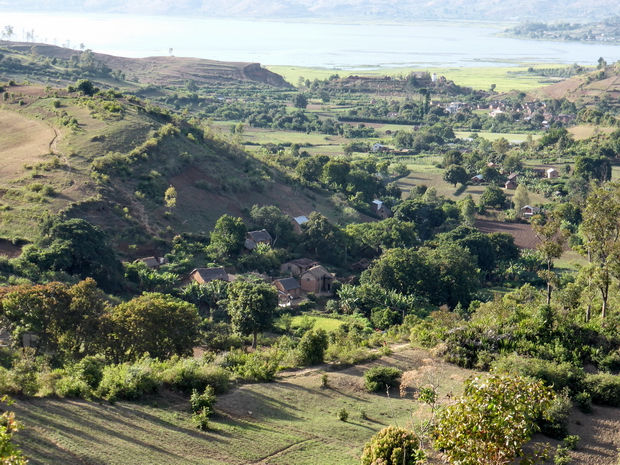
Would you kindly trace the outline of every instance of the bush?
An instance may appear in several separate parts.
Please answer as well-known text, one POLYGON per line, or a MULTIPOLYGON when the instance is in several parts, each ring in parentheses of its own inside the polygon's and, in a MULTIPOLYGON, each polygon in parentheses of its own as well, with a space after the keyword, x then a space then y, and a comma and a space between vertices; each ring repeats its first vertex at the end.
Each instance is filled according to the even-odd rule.
POLYGON ((200 392, 194 389, 190 398, 190 403, 191 409, 194 414, 205 411, 210 415, 213 411, 213 406, 216 400, 213 388, 207 385, 202 395, 198 393, 200 392))
POLYGON ((151 359, 143 359, 132 365, 128 363, 115 365, 106 366, 103 370, 103 376, 96 394, 112 403, 117 399, 136 400, 147 394, 157 393, 161 385, 161 381, 154 373, 150 363, 151 359))
POLYGON ((592 397, 589 393, 585 392, 581 392, 574 395, 574 400, 579 410, 584 413, 591 413, 592 409, 592 397))
POLYGON ((566 436, 563 440, 563 446, 570 450, 575 450, 579 441, 580 441, 580 436, 576 435, 568 435, 570 436, 566 436))
POLYGON ((393 367, 378 366, 367 370, 364 374, 364 388, 369 392, 376 392, 386 388, 390 388, 398 386, 402 371, 393 367))
POLYGON ((209 414, 204 410, 199 412, 192 415, 191 420, 194 425, 200 430, 204 431, 209 429, 209 414))
POLYGON ((328 337, 326 332, 322 329, 307 331, 303 336, 298 346, 299 362, 302 365, 314 365, 323 363, 325 351, 328 346, 328 337))
POLYGON ((393 426, 390 426, 381 430, 375 435, 371 439, 365 446, 362 454, 361 461, 361 465, 414 465, 424 462, 425 458, 424 450, 420 450, 418 439, 414 433, 404 429, 393 426))
POLYGON ((493 364, 494 370, 522 377, 532 377, 544 381, 548 386, 552 386, 554 390, 561 391, 567 388, 572 392, 577 392, 585 375, 582 369, 576 367, 568 362, 560 363, 548 360, 544 360, 536 358, 528 358, 516 355, 511 355, 500 359, 493 364))
POLYGON ((225 393, 228 390, 230 377, 230 373, 222 367, 207 365, 203 362, 193 359, 175 357, 164 364, 165 368, 161 376, 163 384, 177 390, 188 393, 194 390, 203 391, 207 386, 211 386, 217 394, 225 393))
POLYGON ((558 395, 552 402, 550 406, 543 414, 544 419, 540 423, 541 432, 547 436, 554 439, 561 440, 565 438, 568 434, 568 428, 572 407, 572 403, 566 392, 564 395, 558 395))
POLYGON ((593 403, 615 407, 620 407, 620 376, 617 376, 609 374, 588 374, 583 381, 584 390, 591 395, 593 403))
POLYGON ((347 410, 343 407, 337 412, 337 416, 339 420, 345 422, 348 420, 349 414, 347 410))
POLYGON ((225 357, 222 363, 223 367, 227 368, 236 374, 241 378, 247 381, 264 382, 268 382, 273 380, 279 368, 280 356, 277 351, 258 351, 248 354, 241 350, 237 349, 229 352, 225 357))

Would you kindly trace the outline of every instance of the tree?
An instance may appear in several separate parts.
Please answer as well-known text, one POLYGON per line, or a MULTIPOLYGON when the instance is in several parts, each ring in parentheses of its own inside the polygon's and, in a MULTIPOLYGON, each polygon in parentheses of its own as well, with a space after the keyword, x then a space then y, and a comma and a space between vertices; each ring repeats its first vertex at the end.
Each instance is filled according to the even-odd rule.
POLYGON ((420 449, 420 444, 416 434, 405 429, 393 426, 389 426, 377 432, 365 446, 362 454, 361 461, 361 465, 415 465, 424 462, 426 456, 423 450, 420 449))
POLYGON ((495 186, 488 186, 483 193, 480 200, 480 203, 488 207, 497 208, 504 208, 506 201, 506 197, 503 191, 499 187, 495 186))
POLYGON ((273 318, 277 307, 278 297, 277 291, 274 287, 262 282, 258 283, 250 282, 239 279, 231 284, 228 289, 228 310, 233 328, 237 332, 245 336, 249 335, 253 335, 252 348, 256 348, 257 336, 258 333, 268 330, 272 327, 273 318))
POLYGON ((469 178, 469 177, 465 169, 461 165, 452 164, 446 168, 443 174, 443 179, 447 182, 453 184, 455 188, 457 183, 466 184, 469 178))
POLYGON ((171 186, 165 191, 164 198, 165 204, 168 209, 169 214, 176 205, 177 201, 177 193, 176 189, 172 186, 171 186))
POLYGON ((304 109, 307 107, 308 103, 308 98, 302 93, 298 93, 293 96, 292 103, 295 108, 304 109))
POLYGON ((426 203, 422 200, 416 198, 412 200, 406 200, 394 208, 394 217, 402 221, 407 221, 415 224, 420 238, 424 240, 429 238, 432 234, 433 230, 443 224, 446 218, 444 211, 439 206, 430 203, 426 203))
POLYGON ((324 329, 319 329, 315 330, 309 330, 304 333, 298 345, 297 349, 300 355, 299 363, 303 365, 316 365, 324 362, 324 355, 325 351, 328 347, 329 343, 328 335, 324 329))
POLYGON ((345 237, 342 231, 337 227, 331 224, 324 216, 317 212, 312 212, 309 217, 309 221, 302 225, 301 242, 306 250, 316 256, 320 256, 329 261, 334 262, 340 262, 346 260, 346 246, 345 237))
POLYGON ((551 388, 545 387, 542 381, 536 381, 526 378, 493 375, 486 379, 470 379, 466 381, 464 395, 456 399, 455 403, 438 412, 434 433, 435 440, 434 447, 442 452, 449 462, 464 465, 498 465, 512 463, 515 458, 523 455, 522 447, 538 429, 537 421, 551 404, 555 397, 551 388))
POLYGON ((375 284, 386 290, 391 290, 401 294, 409 294, 418 296, 429 301, 433 305, 447 305, 453 308, 459 303, 468 306, 472 296, 479 286, 478 273, 475 265, 476 259, 465 249, 455 244, 441 244, 437 249, 422 248, 418 250, 406 249, 390 249, 372 263, 369 269, 362 273, 361 284, 375 284))
POLYGON ((597 180, 599 183, 611 180, 612 172, 611 164, 609 158, 598 156, 579 156, 575 158, 575 165, 573 177, 582 177, 587 180, 597 180))
POLYGON ((87 79, 82 79, 78 80, 75 86, 76 91, 80 91, 81 92, 85 95, 87 96, 91 96, 99 90, 97 89, 96 89, 91 81, 87 79))
POLYGON ((199 337, 198 329, 200 320, 197 309, 194 305, 172 296, 158 293, 144 293, 143 295, 121 304, 111 310, 108 318, 112 329, 110 335, 111 339, 110 347, 117 361, 131 361, 140 358, 145 352, 154 358, 167 359, 174 355, 185 356, 190 355, 199 337))
POLYGON ((21 259, 35 264, 43 271, 51 270, 58 271, 63 271, 71 275, 76 275, 83 279, 90 277, 96 280, 100 287, 107 292, 114 292, 119 289, 122 278, 122 266, 116 257, 115 251, 108 245, 105 233, 97 227, 82 219, 64 219, 56 217, 44 225, 42 237, 33 245, 25 248, 21 259))
POLYGON ((478 266, 485 271, 492 271, 495 267, 496 256, 494 246, 487 234, 482 233, 473 227, 464 226, 460 226, 451 231, 438 235, 439 243, 444 244, 454 243, 469 250, 472 255, 476 257, 478 266))
POLYGON ((217 220, 215 227, 211 235, 210 244, 207 248, 207 254, 215 260, 222 260, 227 257, 238 254, 243 249, 247 228, 241 218, 235 218, 229 215, 225 214, 217 220))
POLYGON ((521 209, 530 203, 529 194, 526 187, 522 184, 519 184, 516 189, 515 193, 512 199, 513 201, 515 214, 517 215, 521 213, 521 209))
POLYGON ((95 353, 94 342, 99 338, 100 320, 107 308, 105 297, 91 278, 70 287, 60 283, 49 283, 45 285, 27 285, 3 288, 0 293, 2 316, 2 320, 11 333, 14 341, 20 345, 24 333, 33 333, 37 339, 32 345, 38 350, 68 358, 82 356, 95 353))
POLYGON ((276 206, 262 206, 254 205, 249 213, 251 217, 255 227, 259 229, 265 229, 274 237, 273 246, 280 239, 286 243, 293 239, 293 226, 289 216, 285 214, 276 206))
POLYGON ((467 197, 458 203, 460 214, 461 219, 464 225, 469 226, 473 226, 475 222, 475 218, 476 208, 475 203, 470 193, 467 197))
POLYGON ((5 26, 2 32, 2 37, 8 39, 9 41, 11 40, 13 35, 14 35, 14 29, 12 26, 8 25, 6 26, 5 26))
POLYGON ((389 218, 379 222, 369 223, 356 223, 348 225, 345 230, 346 234, 353 238, 356 243, 359 247, 371 247, 375 252, 380 253, 391 248, 408 248, 418 244, 415 225, 413 223, 399 220, 394 218, 389 218))
POLYGON ((606 316, 610 288, 613 276, 619 277, 618 263, 620 263, 620 183, 608 183, 605 187, 597 188, 588 196, 583 212, 583 220, 579 229, 583 239, 583 245, 579 250, 594 266, 591 275, 594 283, 601 293, 602 302, 601 317, 606 316))
POLYGON ((555 279, 555 275, 552 271, 554 259, 559 259, 562 255, 566 237, 565 233, 560 229, 561 225, 561 220, 552 213, 545 216, 538 214, 533 217, 531 222, 534 232, 541 241, 541 243, 537 244, 537 249, 543 256, 547 265, 547 270, 539 271, 539 276, 546 280, 547 286, 547 305, 549 305, 551 300, 552 284, 555 279))

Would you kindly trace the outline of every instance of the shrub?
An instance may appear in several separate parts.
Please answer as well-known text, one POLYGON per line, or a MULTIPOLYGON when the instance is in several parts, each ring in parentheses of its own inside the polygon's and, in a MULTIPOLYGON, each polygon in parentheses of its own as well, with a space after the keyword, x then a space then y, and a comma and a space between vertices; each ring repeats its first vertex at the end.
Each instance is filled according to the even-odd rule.
POLYGON ((570 450, 575 450, 579 441, 580 441, 580 436, 576 435, 568 435, 570 436, 566 436, 563 440, 563 446, 570 450))
POLYGON ((321 387, 325 388, 329 387, 329 377, 327 373, 323 373, 321 377, 321 387))
POLYGON ((209 429, 209 414, 205 411, 200 411, 200 412, 193 414, 191 418, 192 423, 200 430, 204 431, 209 429))
POLYGON ((361 465, 373 465, 377 464, 388 465, 413 465, 424 462, 425 458, 425 452, 419 448, 419 441, 414 433, 404 429, 393 426, 390 426, 381 430, 375 435, 371 439, 365 446, 362 454, 361 461, 361 465))
POLYGON ((394 367, 377 366, 367 370, 364 374, 364 388, 369 392, 376 392, 386 388, 390 388, 398 386, 399 382, 398 381, 402 374, 402 371, 394 367))
POLYGON ((584 390, 590 394, 594 403, 602 405, 606 405, 614 407, 620 407, 620 377, 609 374, 588 374, 583 381, 584 390))
POLYGON ((211 386, 218 394, 225 393, 228 389, 230 377, 230 373, 222 367, 212 365, 208 365, 203 362, 194 359, 173 357, 171 360, 163 363, 163 371, 161 377, 163 384, 173 389, 188 393, 194 390, 203 391, 207 386, 211 386))
POLYGON ((264 382, 268 382, 273 380, 279 368, 279 354, 275 351, 258 351, 248 354, 241 350, 237 349, 229 352, 225 357, 222 365, 247 381, 264 382))
POLYGON ((565 448, 561 445, 559 445, 556 450, 556 453, 554 457, 554 464, 557 465, 566 465, 570 464, 571 460, 570 455, 568 449, 565 448))
POLYGON ((317 330, 311 330, 306 332, 301 339, 297 349, 299 356, 299 363, 303 365, 316 365, 324 362, 324 355, 328 345, 328 337, 326 332, 322 328, 317 330))
POLYGON ((541 432, 547 436, 554 439, 563 440, 568 434, 568 428, 572 407, 572 403, 566 392, 562 395, 558 395, 552 402, 543 414, 544 419, 540 423, 541 432))
POLYGON ((590 413, 592 410, 592 396, 587 392, 581 392, 574 395, 574 400, 579 410, 584 413, 590 413))
POLYGON ((207 386, 202 394, 198 394, 200 392, 194 389, 190 398, 190 403, 191 409, 194 414, 205 411, 210 415, 213 411, 213 406, 216 400, 213 387, 207 386))
POLYGON ((497 371, 524 377, 531 377, 542 380, 549 386, 551 386, 557 391, 561 391, 568 387, 573 393, 577 391, 585 375, 582 369, 576 367, 568 362, 560 363, 548 360, 544 360, 536 358, 528 358, 515 355, 511 355, 500 359, 493 364, 493 368, 497 371))
POLYGON ((143 359, 132 365, 127 363, 107 366, 103 369, 103 376, 96 394, 112 403, 117 399, 122 399, 133 400, 138 399, 147 394, 151 394, 156 392, 160 389, 161 382, 153 372, 149 359, 143 359))
POLYGON ((337 416, 339 420, 345 422, 348 420, 349 414, 347 410, 343 407, 337 412, 337 416))

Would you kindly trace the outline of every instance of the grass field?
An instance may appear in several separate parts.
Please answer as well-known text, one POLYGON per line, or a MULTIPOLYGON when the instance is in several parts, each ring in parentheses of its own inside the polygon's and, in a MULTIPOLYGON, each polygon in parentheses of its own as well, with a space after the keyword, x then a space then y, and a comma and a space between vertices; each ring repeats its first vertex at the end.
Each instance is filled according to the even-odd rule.
POLYGON ((617 128, 606 127, 602 127, 587 125, 581 125, 568 128, 568 132, 572 135, 575 140, 581 140, 586 139, 598 133, 612 133, 617 128))
MULTIPOLYGON (((475 133, 480 137, 492 141, 496 140, 502 137, 506 139, 510 142, 522 142, 526 140, 529 134, 505 133, 498 133, 480 132, 475 133)), ((455 136, 462 139, 469 138, 472 133, 464 131, 455 131, 455 136)), ((539 134, 531 134, 533 141, 538 139, 542 136, 539 134)))
POLYGON ((147 403, 120 402, 114 405, 66 399, 35 399, 19 401, 12 407, 26 427, 19 435, 19 442, 32 465, 58 463, 66 465, 89 464, 164 464, 174 465, 205 464, 299 464, 357 465, 364 445, 376 431, 388 425, 409 426, 415 412, 415 416, 421 411, 410 390, 403 399, 395 390, 387 398, 385 393, 369 394, 363 388, 363 372, 373 365, 390 365, 406 370, 416 370, 415 377, 418 386, 438 377, 441 381, 440 397, 444 399, 447 393, 458 394, 462 381, 472 373, 433 359, 425 352, 406 348, 372 363, 328 373, 328 387, 321 387, 322 370, 309 370, 282 374, 275 383, 244 385, 218 398, 211 431, 200 432, 191 425, 188 400, 173 393, 154 398, 147 403), (343 408, 349 412, 348 422, 337 419, 337 412, 343 408))
MULTIPOLYGON (((318 329, 322 329, 326 331, 330 331, 338 329, 343 323, 342 321, 337 319, 319 316, 313 316, 309 317, 315 322, 313 328, 318 329)), ((304 316, 296 316, 292 318, 291 327, 296 328, 300 326, 304 320, 304 316)))
MULTIPOLYGON (((544 82, 547 78, 538 76, 518 74, 510 74, 515 72, 524 73, 530 66, 535 68, 540 65, 523 63, 525 64, 504 66, 447 68, 443 67, 431 68, 411 68, 407 67, 399 68, 366 69, 354 70, 337 70, 322 68, 310 68, 283 66, 266 66, 270 70, 281 75, 291 84, 297 85, 299 77, 312 80, 316 79, 325 79, 334 74, 344 77, 352 75, 369 76, 405 76, 412 72, 421 72, 426 71, 434 73, 453 81, 458 85, 478 89, 488 90, 492 83, 496 85, 495 92, 508 92, 512 90, 526 91, 542 87, 549 84, 544 82)), ((543 67, 547 68, 563 67, 567 65, 548 64, 543 67)))
MULTIPOLYGON (((421 350, 401 348, 392 355, 373 362, 339 371, 323 371, 323 367, 282 373, 274 383, 243 385, 218 398, 210 430, 201 433, 191 425, 188 399, 169 391, 142 403, 119 402, 114 405, 70 399, 20 399, 11 408, 25 427, 16 440, 33 465, 61 464, 66 465, 213 465, 217 464, 238 465, 254 464, 269 465, 357 465, 364 445, 374 433, 388 425, 410 428, 428 418, 429 409, 413 400, 413 389, 432 383, 439 387, 438 398, 443 404, 460 393, 464 379, 477 373, 444 363, 421 350), (363 389, 363 372, 375 365, 391 365, 410 372, 411 382, 403 398, 397 392, 370 394, 363 389), (348 422, 338 421, 337 412, 343 408, 349 413, 348 422), (324 372, 328 378, 328 387, 321 386, 324 372)), ((620 439, 620 409, 596 407, 592 414, 584 414, 574 409, 568 433, 582 437, 577 450, 570 453, 575 463, 594 465, 615 463, 618 455, 615 445, 620 439)), ((554 448, 559 442, 537 434, 534 443, 550 443, 554 448)), ((430 451, 429 465, 443 464, 437 453, 430 451)))

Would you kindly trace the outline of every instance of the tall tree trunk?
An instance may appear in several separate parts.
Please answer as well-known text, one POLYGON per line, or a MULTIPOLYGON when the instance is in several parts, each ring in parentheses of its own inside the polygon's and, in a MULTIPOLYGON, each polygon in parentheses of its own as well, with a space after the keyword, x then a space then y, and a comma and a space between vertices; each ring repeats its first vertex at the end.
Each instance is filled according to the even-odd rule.
POLYGON ((252 348, 255 349, 256 349, 257 343, 257 331, 254 331, 253 334, 252 348))

